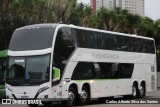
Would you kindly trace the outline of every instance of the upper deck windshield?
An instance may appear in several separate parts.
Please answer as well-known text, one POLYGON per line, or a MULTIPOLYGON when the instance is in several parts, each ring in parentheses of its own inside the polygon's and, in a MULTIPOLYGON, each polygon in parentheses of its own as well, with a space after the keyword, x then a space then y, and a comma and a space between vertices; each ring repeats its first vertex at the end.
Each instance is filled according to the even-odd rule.
POLYGON ((54 32, 55 28, 47 27, 49 28, 36 28, 32 29, 34 28, 29 29, 29 28, 17 30, 14 32, 10 43, 9 50, 14 51, 19 51, 36 50, 40 50, 52 47, 52 44, 54 32))

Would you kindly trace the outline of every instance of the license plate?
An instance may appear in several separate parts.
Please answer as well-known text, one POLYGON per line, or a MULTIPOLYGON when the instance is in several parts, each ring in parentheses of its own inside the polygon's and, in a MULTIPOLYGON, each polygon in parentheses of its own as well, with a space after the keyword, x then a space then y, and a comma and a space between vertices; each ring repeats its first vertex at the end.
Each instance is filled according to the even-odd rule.
POLYGON ((30 97, 27 96, 21 96, 22 99, 26 99, 30 97))

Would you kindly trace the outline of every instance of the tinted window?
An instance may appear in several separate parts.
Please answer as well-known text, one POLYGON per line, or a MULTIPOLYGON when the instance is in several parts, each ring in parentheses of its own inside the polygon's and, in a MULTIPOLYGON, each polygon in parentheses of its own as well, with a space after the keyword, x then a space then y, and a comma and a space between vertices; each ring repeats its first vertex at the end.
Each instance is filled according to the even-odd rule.
POLYGON ((94 79, 96 76, 94 69, 93 63, 81 62, 79 62, 74 70, 72 77, 72 80, 81 80, 94 79))
POLYGON ((122 63, 124 64, 118 64, 117 68, 118 66, 118 71, 117 76, 120 78, 131 78, 134 68, 134 64, 128 64, 122 63))
POLYGON ((96 43, 95 45, 96 41, 95 32, 93 32, 91 31, 86 34, 88 35, 87 38, 89 41, 87 43, 87 47, 90 48, 95 48, 96 47, 96 43))
POLYGON ((134 68, 134 64, 125 63, 127 64, 121 63, 98 63, 102 72, 101 71, 102 75, 102 78, 106 79, 119 78, 131 78, 134 68))
POLYGON ((75 43, 71 35, 71 29, 69 28, 63 28, 59 29, 56 40, 55 44, 55 48, 54 53, 58 54, 57 55, 61 56, 63 60, 67 60, 75 48, 75 43))
POLYGON ((76 30, 77 38, 77 45, 80 47, 86 48, 84 47, 88 48, 87 43, 88 45, 87 41, 88 43, 87 39, 86 32, 85 30, 79 30, 81 29, 77 30, 79 29, 76 30))
POLYGON ((154 54, 155 53, 154 42, 153 40, 143 39, 142 38, 130 37, 121 35, 117 35, 109 33, 98 32, 94 31, 90 31, 86 30, 76 29, 74 33, 75 34, 77 35, 77 46, 80 47, 85 48, 100 49, 111 50, 122 51, 133 52, 146 53, 150 53, 154 54))
POLYGON ((105 46, 104 49, 111 50, 117 50, 117 45, 115 35, 105 33, 104 35, 103 33, 103 38, 105 46))
POLYGON ((20 51, 33 50, 37 50, 44 49, 52 47, 52 42, 54 33, 54 29, 48 28, 38 28, 40 29, 36 28, 38 29, 31 29, 17 30, 14 32, 10 43, 9 50, 14 51, 20 51))
POLYGON ((127 64, 121 63, 108 63, 96 62, 98 63, 94 62, 95 63, 89 62, 79 62, 75 68, 71 79, 74 80, 79 80, 96 79, 112 79, 117 78, 115 79, 126 78, 131 78, 134 68, 134 64, 130 63, 132 64, 126 63, 127 64))
MULTIPOLYGON (((75 43, 75 39, 71 34, 71 29, 69 28, 60 28, 58 32, 57 37, 55 43, 54 51, 53 62, 53 67, 59 68, 61 71, 61 78, 64 70, 64 68, 67 63, 67 61, 71 55, 75 48, 76 42, 75 43)), ((54 84, 54 85, 58 83, 59 83, 59 81, 55 83, 54 84)))
POLYGON ((155 53, 154 42, 155 41, 149 40, 148 40, 146 44, 146 49, 147 47, 146 51, 147 49, 147 53, 155 53))
POLYGON ((125 40, 124 36, 116 35, 117 47, 118 52, 119 51, 123 51, 127 50, 127 45, 125 44, 125 40))

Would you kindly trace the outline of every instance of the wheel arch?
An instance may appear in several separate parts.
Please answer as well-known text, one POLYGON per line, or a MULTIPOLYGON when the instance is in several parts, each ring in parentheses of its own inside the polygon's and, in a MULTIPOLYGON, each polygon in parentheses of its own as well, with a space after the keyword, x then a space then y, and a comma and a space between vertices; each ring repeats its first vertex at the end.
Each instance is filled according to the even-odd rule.
POLYGON ((75 83, 73 83, 69 85, 68 89, 68 91, 70 87, 74 88, 77 94, 78 94, 78 85, 75 83))
POLYGON ((137 84, 136 85, 139 90, 139 84, 137 80, 134 80, 132 84, 133 87, 133 84, 137 84))
POLYGON ((140 84, 140 85, 144 85, 145 90, 146 92, 146 81, 144 80, 142 80, 140 84))

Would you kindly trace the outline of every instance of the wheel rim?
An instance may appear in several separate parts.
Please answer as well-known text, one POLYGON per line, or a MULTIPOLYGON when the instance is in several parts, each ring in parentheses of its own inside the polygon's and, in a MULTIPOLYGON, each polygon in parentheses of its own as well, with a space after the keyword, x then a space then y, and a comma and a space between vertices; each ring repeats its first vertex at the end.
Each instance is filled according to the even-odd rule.
POLYGON ((137 91, 135 86, 133 86, 132 91, 132 95, 135 96, 137 95, 137 91))
POLYGON ((144 87, 142 85, 140 88, 140 95, 143 95, 144 93, 144 87))
POLYGON ((83 103, 87 100, 88 96, 86 91, 84 90, 82 90, 81 95, 81 102, 83 103))
POLYGON ((73 92, 72 91, 68 91, 70 92, 67 94, 69 94, 68 98, 68 102, 71 104, 73 104, 74 100, 75 97, 73 92))

